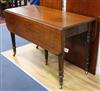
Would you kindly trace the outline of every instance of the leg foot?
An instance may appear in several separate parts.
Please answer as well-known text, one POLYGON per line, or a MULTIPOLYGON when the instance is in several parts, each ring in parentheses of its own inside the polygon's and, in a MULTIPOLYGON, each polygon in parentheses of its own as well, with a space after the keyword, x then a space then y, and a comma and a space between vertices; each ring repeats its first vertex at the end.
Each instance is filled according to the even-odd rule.
POLYGON ((60 89, 62 89, 62 85, 60 85, 60 89))
POLYGON ((13 52, 14 52, 13 56, 17 55, 16 54, 16 48, 13 48, 13 52))
POLYGON ((88 75, 89 67, 89 62, 88 64, 89 61, 87 57, 85 65, 85 74, 88 75))
POLYGON ((88 72, 86 70, 85 74, 88 75, 88 72))
POLYGON ((16 54, 16 45, 15 38, 15 34, 11 32, 10 34, 11 34, 12 45, 14 54, 12 55, 15 56, 16 54))
POLYGON ((39 46, 36 46, 37 50, 39 46))
POLYGON ((48 65, 48 52, 49 51, 45 50, 45 55, 46 65, 48 65))
POLYGON ((65 55, 62 54, 58 56, 59 69, 59 79, 60 89, 62 89, 63 81, 63 80, 64 74, 63 76, 64 70, 63 69, 64 63, 63 56, 65 55))

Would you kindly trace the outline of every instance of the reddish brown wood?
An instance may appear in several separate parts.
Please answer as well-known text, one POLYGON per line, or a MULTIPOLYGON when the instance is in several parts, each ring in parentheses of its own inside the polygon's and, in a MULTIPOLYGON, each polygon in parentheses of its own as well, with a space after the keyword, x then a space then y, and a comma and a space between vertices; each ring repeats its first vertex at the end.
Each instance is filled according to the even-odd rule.
MULTIPOLYGON (((97 19, 97 22, 100 24, 100 15, 97 19)), ((100 25, 98 26, 100 27, 100 25)))
POLYGON ((87 3, 88 11, 88 16, 94 16, 95 17, 100 16, 100 0, 90 0, 92 1, 88 0, 87 1, 88 5, 87 3))
POLYGON ((61 11, 62 7, 62 0, 40 0, 40 5, 43 6, 56 9, 60 9, 61 11))
POLYGON ((67 0, 67 8, 66 6, 67 10, 68 11, 73 12, 85 15, 92 16, 96 17, 100 15, 100 0, 67 0))
POLYGON ((64 70, 62 70, 64 67, 64 61, 63 56, 65 55, 61 54, 59 55, 58 56, 58 62, 59 66, 58 64, 59 72, 59 77, 60 87, 61 85, 60 89, 62 89, 63 82, 62 78, 63 80, 64 74, 63 76, 64 70), (62 61, 63 61, 63 62, 62 63, 62 61))
MULTIPOLYGON (((74 37, 67 40, 66 42, 66 46, 71 50, 69 54, 66 55, 66 59, 73 63, 73 64, 77 65, 82 68, 84 68, 84 60, 85 50, 86 50, 84 46, 82 45, 85 43, 86 39, 85 40, 86 34, 87 33, 83 33, 83 34, 76 36, 74 36, 74 37), (83 38, 84 38, 84 40, 82 44, 81 42, 83 38), (73 45, 75 46, 72 46, 73 45)), ((67 11, 69 11, 80 14, 89 16, 96 17, 100 16, 100 0, 67 0, 67 11)), ((94 74, 95 74, 96 69, 97 55, 98 51, 98 47, 99 33, 100 29, 98 28, 94 33, 94 30, 91 34, 94 39, 94 41, 92 41, 90 47, 91 45, 91 49, 90 58, 91 59, 89 71, 94 74)), ((99 18, 98 21, 100 22, 99 18)), ((98 26, 100 26, 99 24, 98 26)))
MULTIPOLYGON (((66 38, 72 37, 87 31, 89 30, 88 25, 88 23, 90 23, 94 21, 96 19, 89 17, 80 15, 68 12, 67 13, 64 17, 62 13, 62 12, 63 11, 50 8, 39 6, 30 5, 30 6, 19 7, 17 8, 7 9, 5 12, 5 18, 7 26, 10 32, 18 35, 36 44, 58 56, 59 60, 59 81, 62 88, 63 80, 63 66, 64 62, 63 58, 64 54, 65 42, 66 38)), ((15 41, 12 41, 14 44, 15 46, 15 41)))
MULTIPOLYGON (((43 6, 56 9, 61 10, 62 8, 62 0, 40 0, 40 5, 43 6)), ((45 53, 46 64, 48 63, 48 59, 47 61, 48 55, 47 57, 48 52, 46 50, 45 53)), ((38 46, 37 45, 37 47, 38 47, 38 46)))
POLYGON ((79 12, 79 6, 80 8, 79 1, 80 0, 67 0, 67 8, 66 6, 67 10, 67 11, 77 13, 79 12))

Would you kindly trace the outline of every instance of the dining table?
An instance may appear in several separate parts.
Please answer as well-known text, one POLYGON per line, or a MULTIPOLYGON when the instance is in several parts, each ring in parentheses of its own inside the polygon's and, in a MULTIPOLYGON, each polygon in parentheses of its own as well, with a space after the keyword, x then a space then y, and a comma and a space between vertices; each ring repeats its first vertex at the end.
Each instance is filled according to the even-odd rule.
POLYGON ((95 18, 68 12, 63 11, 46 7, 42 6, 34 5, 27 5, 29 6, 25 6, 14 8, 6 9, 5 12, 5 16, 6 24, 11 35, 12 45, 12 46, 14 53, 14 57, 16 54, 16 46, 15 35, 19 35, 19 36, 24 38, 35 44, 52 53, 58 56, 58 68, 60 89, 63 85, 64 69, 64 57, 66 52, 66 54, 71 51, 65 46, 66 44, 66 39, 71 37, 74 36, 78 35, 82 33, 87 32, 87 36, 86 45, 83 45, 87 47, 86 54, 86 56, 84 60, 84 66, 86 70, 86 72, 88 72, 89 64, 90 58, 89 60, 90 53, 90 49, 91 37, 93 36, 90 36, 91 31, 96 31, 94 30, 96 29, 91 27, 95 26, 95 18))

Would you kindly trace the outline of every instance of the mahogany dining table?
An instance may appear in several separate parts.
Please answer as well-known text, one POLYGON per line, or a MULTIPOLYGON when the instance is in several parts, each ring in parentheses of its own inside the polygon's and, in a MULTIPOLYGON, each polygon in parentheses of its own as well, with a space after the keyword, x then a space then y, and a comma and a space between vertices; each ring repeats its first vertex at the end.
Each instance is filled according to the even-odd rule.
POLYGON ((86 59, 84 59, 86 71, 88 71, 89 63, 90 59, 89 58, 89 54, 90 50, 89 46, 91 38, 90 33, 92 31, 94 31, 94 27, 93 29, 92 26, 95 26, 95 19, 91 17, 81 15, 69 12, 66 12, 59 10, 54 9, 41 6, 31 5, 27 6, 25 6, 14 8, 6 9, 5 12, 5 16, 6 24, 11 35, 12 43, 14 54, 15 57, 16 51, 15 34, 20 36, 26 39, 39 46, 40 46, 46 50, 58 56, 58 60, 59 76, 59 83, 62 89, 64 73, 64 57, 65 53, 70 52, 70 50, 65 47, 65 40, 70 37, 80 34, 84 32, 87 32, 87 38, 86 45, 84 46, 88 47, 87 51, 86 52, 86 59))

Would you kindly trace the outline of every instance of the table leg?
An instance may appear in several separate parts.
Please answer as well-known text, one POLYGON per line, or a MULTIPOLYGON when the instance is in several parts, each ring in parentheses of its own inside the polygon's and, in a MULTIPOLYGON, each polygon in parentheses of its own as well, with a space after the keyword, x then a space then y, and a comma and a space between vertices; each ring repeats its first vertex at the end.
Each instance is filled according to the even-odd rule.
MULTIPOLYGON (((46 65, 48 65, 48 52, 45 48, 44 52, 45 50, 45 55, 46 65)), ((37 44, 36 48, 38 49, 39 46, 37 44)))
POLYGON ((64 58, 63 60, 64 55, 63 54, 59 54, 61 55, 58 55, 58 59, 59 71, 59 77, 60 89, 62 89, 63 81, 64 74, 63 76, 64 70, 64 58))
POLYGON ((44 52, 45 50, 45 55, 46 65, 48 65, 48 50, 45 49, 44 52))
POLYGON ((14 54, 12 55, 15 56, 16 54, 16 45, 15 38, 15 34, 11 32, 10 31, 11 36, 12 44, 14 54))
POLYGON ((86 54, 85 67, 86 72, 85 72, 87 76, 89 70, 89 66, 90 56, 90 36, 91 24, 89 24, 89 29, 87 33, 87 37, 86 46, 86 54))

